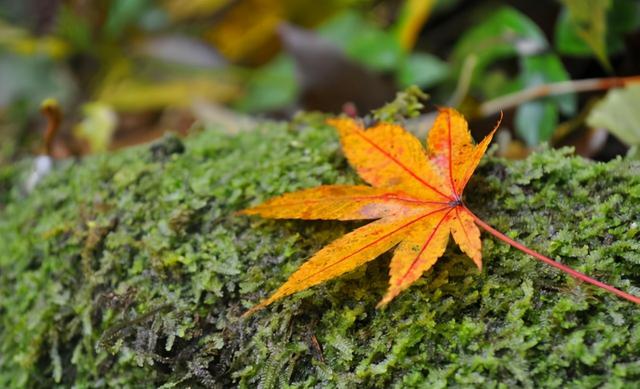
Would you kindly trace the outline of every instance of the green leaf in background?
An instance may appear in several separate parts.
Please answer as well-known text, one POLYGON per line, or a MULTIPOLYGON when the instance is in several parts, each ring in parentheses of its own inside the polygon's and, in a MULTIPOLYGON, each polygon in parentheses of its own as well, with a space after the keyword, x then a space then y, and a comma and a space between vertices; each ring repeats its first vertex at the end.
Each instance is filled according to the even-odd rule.
MULTIPOLYGON (((624 35, 634 30, 640 26, 640 2, 635 2, 627 0, 613 0, 606 14, 605 49, 609 55, 618 53, 624 49, 624 35)), ((583 39, 582 39, 570 17, 568 9, 564 9, 561 13, 556 24, 554 36, 556 49, 562 54, 576 56, 589 56, 594 54, 592 47, 583 39)))
POLYGON ((640 2, 636 1, 622 0, 613 0, 613 4, 608 13, 607 18, 607 44, 609 52, 620 51, 625 47, 623 41, 624 35, 633 31, 640 27, 640 2))
POLYGON ((142 14, 149 8, 149 0, 129 0, 125 1, 119 1, 113 2, 109 9, 107 18, 103 30, 106 37, 115 40, 120 39, 123 34, 127 33, 127 28, 141 19, 142 14))
POLYGON ((515 119, 516 133, 530 146, 534 146, 551 138, 556 127, 558 116, 558 110, 554 103, 547 101, 534 101, 520 106, 516 112, 515 119))
POLYGON ((264 112, 274 110, 288 106, 294 102, 298 93, 298 87, 295 75, 295 66, 291 57, 284 55, 280 55, 269 63, 253 73, 249 81, 245 94, 236 104, 236 108, 242 111, 249 112, 264 112))
POLYGON ((62 4, 56 25, 56 35, 71 45, 75 50, 83 52, 90 52, 95 45, 92 35, 91 27, 88 21, 86 20, 67 5, 62 4))
POLYGON ((352 36, 357 35, 359 31, 366 23, 362 15, 351 10, 346 10, 331 18, 315 30, 320 36, 338 46, 344 48, 346 47, 346 43, 352 36))
POLYGON ((499 59, 508 58, 520 55, 524 56, 541 52, 548 48, 548 44, 541 30, 528 17, 512 8, 508 7, 503 7, 493 13, 481 23, 465 32, 455 47, 453 53, 453 61, 459 68, 469 55, 476 55, 477 63, 475 68, 473 84, 481 83, 481 76, 489 64, 499 59))
MULTIPOLYGON (((523 57, 521 61, 521 72, 519 77, 524 87, 527 88, 543 84, 567 81, 571 78, 557 55, 549 53, 539 55, 523 57)), ((577 99, 575 94, 565 94, 554 96, 547 98, 556 103, 563 114, 569 116, 575 114, 577 105, 577 99)))
MULTIPOLYGON (((517 134, 522 137, 529 146, 535 146, 550 139, 556 129, 559 110, 566 115, 571 115, 575 113, 577 102, 575 94, 566 94, 546 98, 536 101, 526 103, 516 109, 515 125, 517 134)), ((569 76, 557 55, 547 53, 547 54, 523 57, 521 61, 521 73, 519 78, 523 87, 528 88, 548 83, 565 81, 569 80, 569 76)))
POLYGON ((401 46, 392 33, 384 30, 369 22, 359 14, 353 11, 345 11, 330 20, 317 30, 319 35, 343 49, 348 58, 373 70, 380 71, 393 71, 401 62, 405 55, 401 46))
POLYGON ((594 106, 587 118, 587 124, 592 127, 597 128, 605 128, 612 133, 623 142, 637 150, 640 145, 640 85, 632 85, 625 88, 610 90, 604 98, 594 106))
POLYGON ((74 81, 66 68, 60 66, 52 59, 42 55, 32 56, 13 55, 8 53, 1 53, 0 58, 0 109, 4 109, 13 104, 23 100, 27 114, 37 113, 41 102, 47 98, 54 98, 60 102, 62 106, 68 107, 77 91, 74 81))
POLYGON ((405 58, 397 69, 396 78, 400 87, 405 88, 411 85, 416 85, 423 88, 428 88, 444 80, 449 75, 449 68, 447 63, 432 55, 424 53, 415 53, 405 58))
POLYGON ((480 94, 486 98, 484 99, 493 99, 505 95, 516 92, 522 89, 522 80, 516 78, 515 80, 503 69, 493 69, 487 71, 483 76, 483 81, 477 88, 480 94))
POLYGON ((589 46, 591 50, 606 69, 612 70, 607 54, 606 39, 607 22, 606 18, 607 12, 611 5, 611 0, 561 0, 566 8, 561 18, 559 23, 563 23, 564 27, 565 39, 567 33, 576 35, 589 46))
POLYGON ((390 71, 396 68, 404 54, 398 42, 391 34, 385 31, 371 27, 365 27, 347 43, 346 52, 348 57, 355 59, 374 70, 381 71, 390 71))
MULTIPOLYGON (((524 86, 528 88, 538 85, 566 81, 570 80, 569 74, 560 60, 557 55, 549 53, 522 58, 520 77, 524 86)), ((563 114, 568 116, 575 114, 577 102, 575 94, 565 94, 563 95, 549 97, 549 99, 555 101, 563 114)))
MULTIPOLYGON (((558 56, 548 51, 549 45, 542 31, 525 15, 509 7, 503 7, 481 23, 464 34, 454 50, 454 62, 459 64, 470 55, 476 55, 477 63, 471 84, 474 90, 492 93, 514 91, 548 83, 566 81, 571 79, 558 56), (519 57, 520 71, 517 77, 509 82, 503 74, 495 74, 491 78, 492 71, 488 70, 489 65, 497 60, 511 57, 519 57)), ((556 127, 559 111, 568 116, 575 113, 577 103, 575 94, 566 94, 524 104, 516 110, 516 131, 531 147, 550 139, 556 127)), ((494 98, 497 96, 483 96, 487 98, 494 98)))

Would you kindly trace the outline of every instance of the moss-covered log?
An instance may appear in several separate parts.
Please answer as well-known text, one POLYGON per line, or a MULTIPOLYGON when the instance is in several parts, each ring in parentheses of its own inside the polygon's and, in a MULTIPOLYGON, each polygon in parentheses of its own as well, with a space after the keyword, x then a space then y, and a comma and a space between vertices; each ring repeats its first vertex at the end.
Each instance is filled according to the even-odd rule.
MULTIPOLYGON (((435 268, 383 310, 373 308, 386 289, 388 255, 336 280, 286 299, 247 319, 239 319, 242 312, 271 292, 311 254, 358 223, 275 221, 235 215, 237 210, 284 192, 321 184, 357 182, 342 155, 334 131, 320 124, 262 124, 255 131, 231 137, 209 129, 183 141, 170 136, 151 146, 61 164, 28 196, 19 189, 27 164, 0 172, 0 353, 0 387, 101 386, 170 386, 353 387, 431 387, 482 385, 488 387, 590 387, 631 385, 640 381, 640 307, 576 281, 486 235, 483 241, 484 269, 480 275, 471 261, 452 246, 435 268)), ((487 157, 466 190, 468 206, 491 224, 537 250, 631 293, 640 294, 640 165, 623 159, 598 164, 549 149, 518 163, 487 157)))

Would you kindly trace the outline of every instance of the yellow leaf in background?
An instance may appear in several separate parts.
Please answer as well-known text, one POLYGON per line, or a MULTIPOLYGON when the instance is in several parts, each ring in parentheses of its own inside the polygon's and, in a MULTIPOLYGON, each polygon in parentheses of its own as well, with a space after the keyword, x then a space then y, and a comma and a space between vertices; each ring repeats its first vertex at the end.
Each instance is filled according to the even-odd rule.
POLYGON ((196 101, 200 100, 220 102, 226 102, 231 100, 239 94, 237 85, 219 78, 202 77, 197 77, 160 82, 140 81, 133 79, 124 80, 116 84, 112 84, 103 89, 98 96, 98 100, 111 106, 118 111, 139 111, 169 107, 189 107, 196 101))
POLYGON ((224 56, 234 62, 263 62, 277 49, 276 28, 284 19, 285 12, 281 1, 259 0, 242 1, 225 13, 224 18, 214 25, 206 36, 224 56))
POLYGON ((429 17, 436 2, 435 0, 406 0, 404 3, 397 21, 394 27, 394 31, 397 39, 403 49, 408 52, 413 48, 421 29, 429 17))
POLYGON ((134 71, 133 62, 127 59, 123 58, 111 65, 107 74, 102 80, 94 99, 110 106, 116 111, 125 112, 133 112, 170 107, 177 107, 181 108, 190 107, 195 101, 217 102, 229 102, 240 94, 239 84, 233 74, 226 70, 202 71, 194 71, 189 75, 179 74, 167 79, 153 80, 145 73, 134 71))
POLYGON ((32 35, 26 30, 11 25, 4 22, 0 21, 0 48, 5 47, 12 52, 23 55, 44 55, 52 58, 59 59, 68 55, 70 48, 68 44, 62 40, 53 36, 48 36, 36 37, 32 35))
POLYGON ((235 63, 254 64, 261 64, 266 62, 276 54, 280 46, 276 28, 284 22, 290 22, 303 27, 313 27, 338 11, 345 8, 349 3, 348 1, 311 1, 289 0, 240 0, 234 2, 217 16, 215 23, 204 37, 214 45, 226 58, 235 63))
POLYGON ((103 152, 107 150, 111 142, 112 137, 117 127, 117 115, 109 105, 100 102, 86 103, 82 108, 84 116, 83 120, 75 127, 73 132, 76 137, 87 142, 92 153, 103 152))

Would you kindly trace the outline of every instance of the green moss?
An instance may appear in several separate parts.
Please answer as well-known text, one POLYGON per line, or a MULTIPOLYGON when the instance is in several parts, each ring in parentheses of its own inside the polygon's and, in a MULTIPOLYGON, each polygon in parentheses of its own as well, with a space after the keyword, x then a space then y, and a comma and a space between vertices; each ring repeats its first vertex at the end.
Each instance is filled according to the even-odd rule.
MULTIPOLYGON (((357 182, 341 153, 334 131, 325 126, 299 122, 288 125, 265 123, 249 133, 229 137, 211 129, 189 137, 183 145, 171 136, 155 145, 63 164, 27 197, 18 189, 19 168, 0 172, 0 197, 5 205, 0 211, 0 387, 38 386, 176 386, 309 387, 432 387, 483 385, 487 387, 619 387, 640 381, 640 311, 637 306, 574 280, 485 235, 483 242, 484 270, 479 275, 470 261, 452 245, 436 267, 382 311, 374 308, 386 289, 388 255, 339 279, 288 298, 244 321, 238 318, 243 311, 270 293, 316 250, 359 224, 331 222, 274 221, 238 216, 233 212, 281 193, 320 184, 357 182)), ((567 155, 567 151, 546 150, 517 163, 487 157, 466 191, 470 208, 500 230, 573 267, 633 293, 640 294, 640 165, 621 159, 603 165, 567 155)))

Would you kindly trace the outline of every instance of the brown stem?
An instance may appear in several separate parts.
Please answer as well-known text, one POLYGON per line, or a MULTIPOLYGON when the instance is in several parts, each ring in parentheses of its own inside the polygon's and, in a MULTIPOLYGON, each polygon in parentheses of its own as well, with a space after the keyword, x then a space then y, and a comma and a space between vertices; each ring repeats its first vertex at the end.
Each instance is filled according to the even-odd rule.
POLYGON ((41 111, 47 120, 47 125, 44 136, 45 155, 52 156, 53 142, 60 127, 62 119, 62 113, 60 108, 56 101, 52 99, 46 99, 41 106, 41 111))
POLYGON ((503 96, 482 103, 478 109, 479 116, 484 117, 490 116, 501 111, 515 107, 529 101, 543 97, 570 93, 603 90, 624 86, 634 83, 640 83, 640 76, 600 78, 577 80, 573 80, 535 86, 524 90, 503 96))
POLYGON ((514 240, 490 226, 477 216, 465 207, 465 211, 469 213, 477 224, 485 230, 497 238, 531 256, 570 275, 575 278, 603 289, 615 294, 629 301, 640 304, 640 297, 638 297, 622 291, 614 287, 594 279, 584 274, 574 270, 567 266, 534 251, 514 240))

